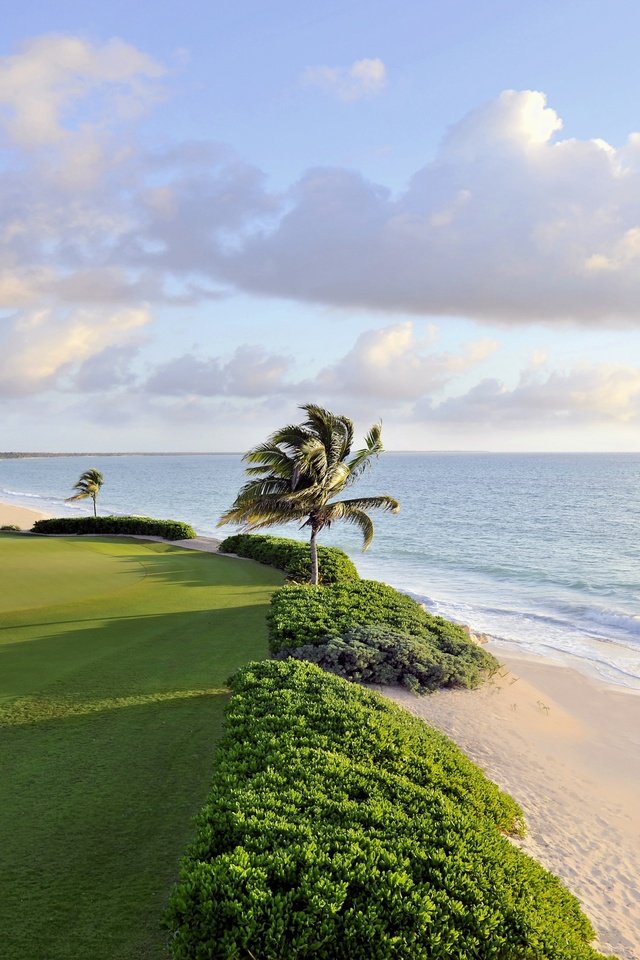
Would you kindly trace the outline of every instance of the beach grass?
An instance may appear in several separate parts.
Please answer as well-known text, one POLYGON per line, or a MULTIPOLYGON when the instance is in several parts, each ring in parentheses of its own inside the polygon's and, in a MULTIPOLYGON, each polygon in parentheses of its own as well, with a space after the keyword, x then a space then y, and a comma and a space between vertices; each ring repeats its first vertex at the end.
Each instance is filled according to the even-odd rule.
POLYGON ((166 955, 160 922, 182 853, 193 833, 192 818, 204 803, 210 784, 212 755, 222 727, 227 678, 246 661, 266 656, 265 614, 272 590, 283 581, 278 571, 256 564, 145 541, 71 537, 44 539, 2 534, 0 542, 3 587, 0 598, 0 927, 3 931, 2 955, 5 960, 76 960, 87 956, 95 960, 155 960, 166 955))

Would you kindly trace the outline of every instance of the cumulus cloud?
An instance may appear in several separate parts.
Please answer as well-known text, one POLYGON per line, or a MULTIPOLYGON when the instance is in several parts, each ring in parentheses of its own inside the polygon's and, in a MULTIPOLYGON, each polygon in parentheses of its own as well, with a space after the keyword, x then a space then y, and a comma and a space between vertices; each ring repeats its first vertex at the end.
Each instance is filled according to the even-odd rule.
POLYGON ((112 345, 121 345, 151 320, 148 308, 127 308, 113 312, 101 312, 82 309, 58 316, 49 309, 44 309, 21 313, 0 322, 0 395, 24 395, 41 392, 54 386, 64 386, 64 378, 73 374, 79 366, 112 345))
POLYGON ((600 140, 557 139, 562 122, 539 91, 509 91, 472 112, 449 131, 436 158, 417 172, 399 196, 351 171, 332 167, 308 171, 291 192, 291 204, 274 229, 259 231, 219 266, 236 285, 252 291, 341 306, 430 315, 439 314, 464 315, 483 321, 513 324, 530 322, 637 325, 640 284, 640 137, 635 135, 618 150, 600 140))
POLYGON ((292 364, 290 358, 269 353, 260 346, 241 345, 225 363, 220 357, 201 357, 193 353, 185 354, 158 366, 142 387, 149 393, 171 396, 211 397, 222 395, 231 395, 241 397, 257 397, 287 389, 283 379, 292 364))
POLYGON ((415 408, 415 417, 419 420, 493 426, 516 425, 528 426, 543 424, 549 427, 600 424, 630 425, 640 423, 640 368, 622 364, 582 365, 568 371, 553 371, 545 377, 538 377, 532 367, 523 372, 518 383, 513 388, 496 379, 484 379, 463 395, 451 397, 436 405, 430 398, 419 402, 415 408))
MULTIPOLYGON (((561 139, 562 121, 539 91, 508 91, 469 113, 446 133, 437 156, 414 174, 405 190, 397 194, 349 169, 312 168, 285 194, 270 193, 264 173, 222 144, 186 141, 151 151, 142 148, 128 124, 128 114, 157 96, 163 68, 141 51, 119 40, 97 45, 76 37, 54 36, 35 39, 14 55, 0 59, 0 119, 13 152, 0 175, 0 308, 13 309, 70 304, 198 303, 236 290, 336 306, 426 316, 454 315, 508 325, 531 322, 637 326, 640 278, 640 133, 617 149, 601 140, 561 139)), ((336 90, 372 90, 384 80, 384 64, 364 59, 345 71, 329 72, 336 90)))
MULTIPOLYGON (((76 36, 56 34, 37 37, 26 42, 18 53, 0 58, 0 99, 2 124, 9 139, 22 146, 29 147, 60 143, 75 129, 85 125, 87 119, 74 116, 78 103, 105 87, 111 88, 110 107, 117 115, 131 117, 151 95, 150 81, 161 77, 165 70, 155 60, 118 38, 102 44, 94 44, 76 36)), ((102 100, 101 109, 103 118, 105 104, 102 100)))
POLYGON ((344 102, 351 102, 380 94, 386 86, 387 74, 385 64, 378 58, 365 58, 356 61, 348 67, 313 66, 307 68, 303 75, 303 84, 316 87, 344 102))
POLYGON ((430 326, 422 336, 416 336, 413 323, 408 321, 379 330, 367 331, 360 336, 351 350, 339 361, 321 371, 316 378, 301 385, 301 389, 327 391, 336 394, 377 398, 381 401, 398 401, 415 399, 439 389, 450 380, 481 363, 497 349, 498 342, 485 338, 464 344, 459 353, 443 352, 439 353, 432 348, 438 330, 430 326))
POLYGON ((458 351, 437 352, 433 345, 439 330, 431 324, 417 335, 411 320, 400 324, 363 333, 348 352, 336 362, 320 369, 314 377, 303 380, 293 380, 293 358, 270 353, 260 346, 247 344, 239 347, 229 359, 201 355, 191 352, 159 365, 140 387, 148 393, 167 396, 213 397, 223 395, 239 397, 290 397, 319 396, 377 400, 391 405, 420 398, 440 389, 448 382, 479 365, 498 348, 496 341, 484 338, 463 343, 458 351))

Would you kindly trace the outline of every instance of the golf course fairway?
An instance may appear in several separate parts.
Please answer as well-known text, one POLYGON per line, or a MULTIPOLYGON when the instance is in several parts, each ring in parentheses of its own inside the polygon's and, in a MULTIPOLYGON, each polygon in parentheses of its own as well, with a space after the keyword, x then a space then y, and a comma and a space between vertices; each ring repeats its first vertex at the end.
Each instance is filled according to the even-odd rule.
POLYGON ((283 581, 278 572, 252 562, 182 549, 169 544, 114 538, 74 537, 44 538, 2 534, 0 538, 0 908, 2 960, 158 960, 166 956, 162 914, 182 854, 193 833, 192 819, 205 800, 211 777, 210 764, 222 724, 227 678, 242 664, 267 654, 265 615, 272 590, 283 581))

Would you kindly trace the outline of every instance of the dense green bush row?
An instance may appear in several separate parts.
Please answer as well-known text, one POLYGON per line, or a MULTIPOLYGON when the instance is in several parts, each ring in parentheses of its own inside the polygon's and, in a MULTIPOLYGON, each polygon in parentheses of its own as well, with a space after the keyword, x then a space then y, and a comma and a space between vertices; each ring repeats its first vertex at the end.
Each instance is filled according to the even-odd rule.
POLYGON ((273 594, 268 620, 271 652, 277 656, 297 655, 295 650, 332 643, 328 650, 311 657, 328 668, 342 657, 344 668, 335 671, 342 675, 360 680, 358 662, 365 668, 368 682, 387 682, 388 668, 398 673, 397 681, 418 690, 426 690, 444 686, 475 687, 500 665, 492 655, 469 639, 461 627, 429 613, 413 599, 389 586, 375 581, 362 580, 349 583, 329 585, 320 588, 309 585, 289 584, 273 594), (351 632, 358 627, 375 627, 367 642, 363 633, 355 635, 351 632), (394 642, 402 643, 395 656, 392 647, 394 642), (367 643, 372 650, 369 654, 360 643, 367 643))
POLYGON ((138 535, 156 536, 171 540, 192 539, 197 535, 191 526, 180 521, 168 520, 160 520, 152 518, 132 516, 82 516, 80 517, 64 517, 35 521, 31 531, 40 534, 74 534, 78 535, 91 534, 138 535))
MULTIPOLYGON (((221 552, 237 554, 277 568, 284 571, 290 580, 308 582, 310 578, 310 548, 308 543, 286 538, 264 535, 238 534, 225 539, 219 547, 221 552)), ((327 583, 345 582, 359 579, 357 569, 347 554, 338 548, 319 546, 318 553, 320 582, 327 583)))
POLYGON ((444 684, 448 672, 441 656, 423 641, 381 626, 360 626, 348 631, 342 639, 332 638, 325 643, 317 645, 310 644, 276 653, 277 659, 285 659, 289 656, 314 663, 326 670, 346 679, 362 683, 403 686, 417 694, 428 694, 444 684))
POLYGON ((588 960, 604 959, 588 945, 594 934, 576 899, 549 873, 513 845, 500 831, 518 831, 521 811, 451 741, 382 698, 328 674, 312 665, 291 661, 254 663, 235 676, 225 736, 217 750, 213 786, 171 900, 167 919, 173 960, 292 960, 588 960))

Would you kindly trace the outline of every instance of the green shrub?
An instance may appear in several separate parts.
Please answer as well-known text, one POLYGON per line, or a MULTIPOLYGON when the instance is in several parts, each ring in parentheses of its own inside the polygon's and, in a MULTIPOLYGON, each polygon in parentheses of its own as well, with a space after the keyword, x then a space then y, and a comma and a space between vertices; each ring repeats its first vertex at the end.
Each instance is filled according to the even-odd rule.
POLYGON ((438 650, 418 639, 380 626, 354 627, 342 639, 332 638, 326 643, 318 645, 306 645, 277 653, 277 659, 284 659, 288 656, 313 663, 343 678, 362 683, 393 685, 401 685, 417 694, 429 693, 442 686, 447 679, 447 666, 438 650))
POLYGON ((291 661, 254 663, 235 676, 225 735, 216 752, 213 788, 197 823, 197 835, 183 863, 180 881, 172 893, 167 919, 173 960, 293 960, 604 960, 588 944, 595 934, 574 897, 552 876, 500 833, 519 830, 521 812, 513 800, 504 794, 444 736, 378 696, 306 664, 291 661))
POLYGON ((17 525, 13 524, 6 524, 0 526, 0 532, 21 532, 21 528, 17 525))
MULTIPOLYGON (((277 568, 284 571, 290 580, 304 582, 308 582, 310 578, 310 548, 308 543, 286 538, 264 535, 238 534, 225 539, 219 547, 221 552, 237 554, 277 568)), ((338 548, 318 546, 318 555, 320 582, 325 583, 345 582, 360 579, 357 570, 349 556, 338 548)))
POLYGON ((327 644, 332 641, 345 641, 353 629, 359 627, 374 627, 415 641, 410 647, 406 641, 398 656, 398 666, 415 658, 415 682, 430 690, 437 686, 476 686, 499 666, 495 658, 487 651, 469 639, 461 627, 442 618, 431 615, 410 597, 389 586, 375 581, 361 580, 351 583, 330 585, 320 588, 309 585, 288 584, 274 593, 268 617, 270 648, 274 655, 291 654, 294 649, 327 644))
POLYGON ((191 526, 183 522, 171 520, 160 520, 152 518, 132 516, 83 516, 81 517, 63 517, 36 521, 31 530, 37 534, 108 535, 129 535, 156 536, 171 540, 192 539, 197 535, 191 526))

